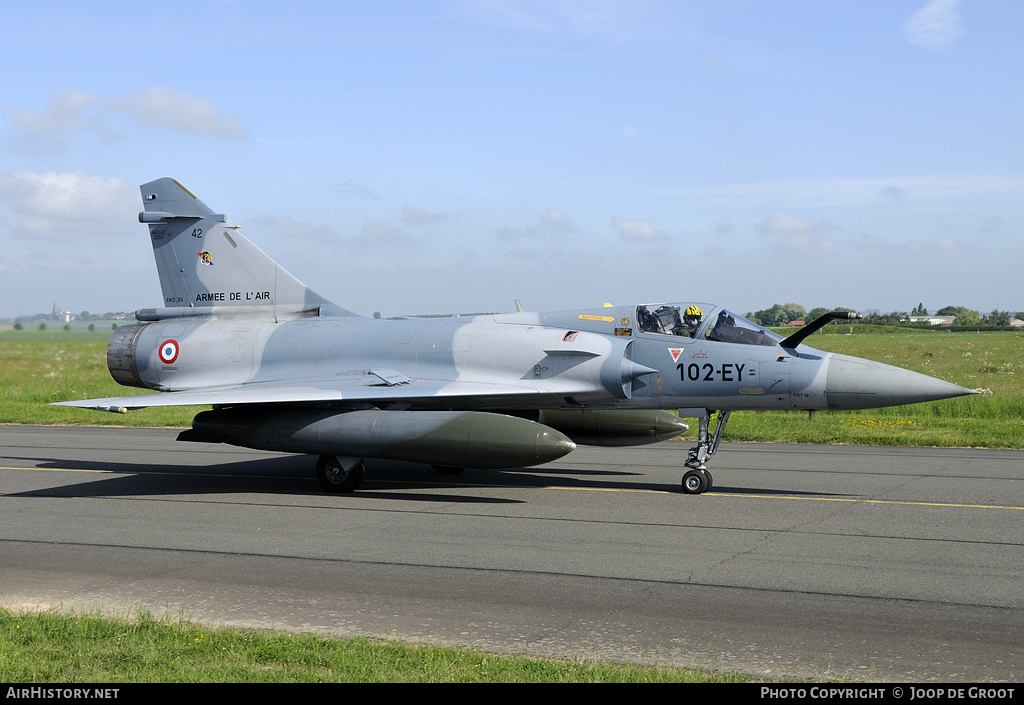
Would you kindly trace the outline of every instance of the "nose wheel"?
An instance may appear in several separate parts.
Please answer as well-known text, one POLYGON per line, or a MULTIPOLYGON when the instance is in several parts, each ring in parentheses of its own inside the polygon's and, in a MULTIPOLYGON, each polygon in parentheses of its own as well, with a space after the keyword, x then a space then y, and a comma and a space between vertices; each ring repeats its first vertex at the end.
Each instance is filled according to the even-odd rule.
POLYGON ((713 479, 710 472, 706 470, 689 470, 683 475, 682 482, 682 486, 685 493, 690 494, 700 494, 709 490, 713 485, 713 479))

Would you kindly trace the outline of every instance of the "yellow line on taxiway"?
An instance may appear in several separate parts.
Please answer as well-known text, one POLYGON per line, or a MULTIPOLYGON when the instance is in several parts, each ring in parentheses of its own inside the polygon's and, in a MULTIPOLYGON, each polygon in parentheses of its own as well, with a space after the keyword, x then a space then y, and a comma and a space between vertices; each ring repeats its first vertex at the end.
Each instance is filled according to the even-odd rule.
MULTIPOLYGON (((790 495, 773 495, 741 493, 707 492, 702 496, 733 499, 755 499, 853 503, 902 506, 935 507, 970 509, 996 509, 1024 511, 1024 506, 953 503, 832 497, 809 497, 790 495)), ((532 486, 532 489, 539 489, 569 491, 665 494, 682 494, 677 491, 645 489, 580 487, 552 485, 532 486)), ((111 474, 125 474, 121 471, 90 469, 19 467, 0 466, 0 470, 19 470, 53 472, 69 472, 111 474)), ((460 484, 424 481, 418 481, 414 484, 423 484, 456 488, 522 488, 522 485, 471 484, 465 483, 460 484)), ((179 472, 161 472, 152 474, 166 475, 211 476, 240 478, 258 476, 230 475, 214 473, 179 472)), ((370 480, 372 482, 382 484, 410 484, 404 481, 370 480)), ((268 479, 266 475, 257 477, 268 479)))

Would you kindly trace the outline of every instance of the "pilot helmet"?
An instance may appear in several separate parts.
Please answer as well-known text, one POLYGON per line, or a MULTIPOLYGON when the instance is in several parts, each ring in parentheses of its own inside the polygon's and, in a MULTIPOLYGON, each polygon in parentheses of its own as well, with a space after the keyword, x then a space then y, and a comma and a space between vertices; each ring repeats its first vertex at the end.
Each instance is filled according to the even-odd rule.
POLYGON ((698 306, 692 305, 686 309, 684 316, 684 320, 686 323, 695 327, 700 324, 702 313, 701 309, 698 306))

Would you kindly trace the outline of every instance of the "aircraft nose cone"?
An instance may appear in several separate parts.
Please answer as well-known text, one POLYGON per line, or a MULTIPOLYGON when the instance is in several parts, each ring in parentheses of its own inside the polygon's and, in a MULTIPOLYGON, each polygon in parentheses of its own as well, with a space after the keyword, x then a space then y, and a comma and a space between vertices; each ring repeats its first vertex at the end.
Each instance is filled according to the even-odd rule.
POLYGON ((834 354, 830 360, 826 380, 826 403, 830 410, 849 410, 885 407, 945 399, 977 393, 972 390, 925 375, 881 363, 845 355, 834 354))

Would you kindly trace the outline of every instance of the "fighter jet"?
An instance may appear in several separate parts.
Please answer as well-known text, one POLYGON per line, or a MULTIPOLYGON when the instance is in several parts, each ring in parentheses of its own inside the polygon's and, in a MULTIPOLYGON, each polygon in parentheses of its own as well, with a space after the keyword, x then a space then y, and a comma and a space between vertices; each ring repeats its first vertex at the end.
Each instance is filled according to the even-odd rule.
POLYGON ((974 393, 964 387, 877 362, 811 349, 805 338, 834 318, 858 318, 858 314, 832 312, 785 338, 715 304, 693 301, 649 303, 552 312, 514 313, 447 318, 382 320, 361 316, 331 302, 301 283, 175 180, 163 178, 140 186, 144 208, 138 219, 148 225, 163 295, 163 306, 135 311, 138 323, 122 326, 112 335, 107 352, 108 369, 117 383, 163 393, 64 402, 60 404, 122 413, 151 406, 209 405, 177 439, 320 456, 315 469, 325 491, 350 493, 362 483, 366 457, 421 462, 445 473, 470 468, 528 467, 556 460, 582 444, 613 446, 646 444, 673 438, 689 428, 683 418, 698 418, 699 436, 683 462, 682 491, 699 495, 714 485, 707 463, 717 450, 732 410, 837 410, 864 409, 944 399, 974 393))

